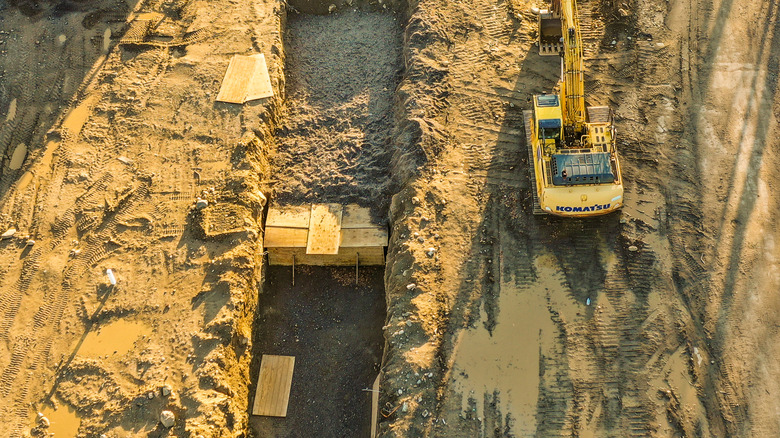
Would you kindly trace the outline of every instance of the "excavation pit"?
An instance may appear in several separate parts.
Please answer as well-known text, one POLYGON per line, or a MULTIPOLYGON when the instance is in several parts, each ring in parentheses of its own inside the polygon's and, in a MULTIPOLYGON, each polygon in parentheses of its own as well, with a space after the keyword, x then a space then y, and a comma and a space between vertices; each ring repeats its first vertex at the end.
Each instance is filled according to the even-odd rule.
POLYGON ((394 94, 402 69, 401 54, 402 38, 399 18, 392 13, 346 10, 326 16, 289 13, 285 35, 285 50, 286 102, 283 109, 282 122, 276 131, 277 155, 273 162, 278 180, 275 186, 278 202, 285 204, 312 202, 326 202, 370 204, 373 211, 386 211, 389 203, 391 184, 389 165, 392 153, 391 140, 394 127, 394 94))
POLYGON ((361 269, 357 283, 354 268, 301 266, 296 268, 295 285, 292 281, 292 267, 270 266, 267 271, 264 291, 260 296, 258 317, 256 323, 252 369, 253 385, 250 389, 254 395, 262 355, 295 356, 295 365, 286 416, 282 418, 259 416, 250 416, 250 425, 256 436, 368 436, 371 429, 371 392, 364 389, 371 388, 380 367, 384 342, 382 331, 386 313, 384 298, 383 267, 367 267, 361 269))

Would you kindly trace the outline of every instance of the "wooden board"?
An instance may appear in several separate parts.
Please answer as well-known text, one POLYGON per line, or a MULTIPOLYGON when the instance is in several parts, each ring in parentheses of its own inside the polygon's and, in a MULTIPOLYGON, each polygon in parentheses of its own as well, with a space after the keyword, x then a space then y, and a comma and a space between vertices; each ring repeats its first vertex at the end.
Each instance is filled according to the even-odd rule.
POLYGON ((312 255, 306 254, 304 248, 267 248, 269 264, 277 266, 292 266, 294 256, 295 266, 301 265, 324 266, 355 266, 356 260, 359 260, 359 266, 383 266, 385 263, 384 252, 384 248, 378 247, 356 248, 340 248, 339 253, 335 255, 312 255))
POLYGON ((273 91, 264 55, 262 54, 253 55, 256 59, 254 72, 251 80, 248 84, 245 98, 245 102, 269 97, 273 96, 273 91))
POLYGON ((266 227, 304 228, 308 229, 311 213, 311 208, 308 204, 303 206, 269 207, 268 216, 266 220, 266 227))
POLYGON ((242 104, 249 100, 273 96, 267 69, 263 53, 249 56, 239 55, 235 55, 231 60, 225 75, 219 92, 216 99, 217 101, 229 103, 242 104), (251 93, 252 99, 248 99, 251 93))
POLYGON ((305 228, 266 227, 263 244, 265 248, 275 248, 279 247, 286 248, 306 248, 309 230, 305 228))
POLYGON ((343 206, 339 204, 312 204, 311 209, 311 214, 306 254, 338 254, 341 237, 341 223, 343 211, 343 206))
POLYGON ((377 227, 377 223, 371 219, 371 214, 369 208, 360 207, 355 204, 350 204, 344 207, 342 222, 342 229, 361 228, 373 228, 377 227))
POLYGON ((262 357, 256 392, 254 401, 252 414, 257 415, 281 417, 285 417, 287 413, 295 359, 293 356, 264 355, 262 357))
POLYGON ((344 229, 342 227, 341 234, 341 248, 364 247, 385 247, 388 243, 388 233, 386 229, 382 228, 372 228, 344 229))
POLYGON ((375 380, 372 389, 371 404, 372 408, 371 421, 371 429, 370 438, 376 437, 378 420, 378 416, 380 379, 381 374, 379 374, 375 380))

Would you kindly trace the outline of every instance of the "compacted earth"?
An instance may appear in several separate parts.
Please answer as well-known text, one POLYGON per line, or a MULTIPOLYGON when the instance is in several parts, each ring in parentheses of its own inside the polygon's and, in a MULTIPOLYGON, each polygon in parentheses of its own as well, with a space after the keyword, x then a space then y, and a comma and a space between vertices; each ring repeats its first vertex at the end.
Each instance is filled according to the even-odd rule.
POLYGON ((578 3, 583 39, 587 103, 613 108, 626 192, 620 213, 588 220, 533 216, 522 117, 533 94, 554 91, 560 72, 560 59, 538 55, 536 9, 547 5, 529 0, 213 0, 14 0, 0 5, 0 437, 45 436, 122 437, 367 436, 372 427, 372 385, 379 374, 376 432, 381 437, 659 436, 780 436, 780 253, 774 171, 777 166, 780 56, 778 4, 765 0, 744 5, 726 0, 584 0, 578 3), (358 203, 391 229, 385 267, 355 268, 295 267, 266 266, 262 227, 268 204, 358 203), (282 419, 250 415, 262 354, 296 355, 288 415, 282 419), (231 56, 264 53, 274 96, 237 105, 215 101, 231 56))

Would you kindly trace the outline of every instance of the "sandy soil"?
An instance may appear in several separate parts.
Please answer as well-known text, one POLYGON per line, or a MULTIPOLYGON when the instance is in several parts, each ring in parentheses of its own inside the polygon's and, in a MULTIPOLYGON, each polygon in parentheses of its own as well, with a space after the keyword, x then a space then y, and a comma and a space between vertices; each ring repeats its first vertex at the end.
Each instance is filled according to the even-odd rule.
MULTIPOLYGON (((776 166, 780 27, 774 2, 738 4, 725 0, 590 0, 581 2, 588 100, 615 110, 626 188, 626 206, 620 214, 588 221, 532 217, 521 118, 531 94, 553 89, 560 70, 556 60, 535 54, 533 3, 523 0, 372 2, 331 2, 259 1, 17 2, 0 5, 0 173, 0 231, 17 230, 0 245, 0 436, 40 435, 47 431, 35 415, 42 410, 57 436, 180 436, 325 435, 312 418, 268 421, 248 417, 259 354, 295 334, 272 308, 289 306, 291 318, 323 318, 294 310, 301 302, 286 298, 261 271, 263 199, 356 201, 389 218, 392 234, 384 277, 386 313, 377 308, 376 284, 363 305, 372 312, 371 325, 328 335, 350 346, 326 347, 328 362, 356 346, 371 345, 372 352, 342 374, 363 379, 373 370, 380 327, 387 342, 381 366, 380 436, 777 436, 780 311, 775 186, 770 173, 776 166), (231 55, 255 52, 266 55, 276 97, 240 106, 213 102, 231 55), (116 45, 134 11, 158 11, 167 18, 157 31, 168 37, 203 28, 209 37, 178 49, 116 45), (177 420, 170 431, 159 422, 161 410, 172 410, 177 420), (197 197, 209 201, 206 209, 193 208, 197 197), (105 270, 111 268, 118 284, 110 286, 105 270)), ((364 406, 328 395, 311 404, 348 420, 330 430, 333 436, 354 436, 364 430, 364 406)), ((352 400, 357 397, 335 372, 322 381, 352 400)), ((298 332, 301 345, 318 345, 317 333, 298 332)))

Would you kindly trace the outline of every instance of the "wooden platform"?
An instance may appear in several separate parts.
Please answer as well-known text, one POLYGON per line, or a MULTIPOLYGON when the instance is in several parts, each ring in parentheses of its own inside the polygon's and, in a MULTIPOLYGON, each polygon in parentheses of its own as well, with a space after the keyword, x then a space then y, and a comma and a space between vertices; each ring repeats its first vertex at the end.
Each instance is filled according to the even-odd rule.
POLYGON ((353 205, 342 206, 338 204, 315 204, 300 206, 273 206, 269 209, 264 238, 264 247, 268 252, 270 265, 311 265, 354 266, 358 264, 363 266, 384 264, 384 251, 388 241, 388 232, 384 225, 371 220, 370 210, 353 205))
POLYGON ((262 54, 256 54, 247 56, 241 55, 235 55, 231 60, 225 75, 219 92, 216 98, 217 101, 229 103, 242 104, 249 101, 273 96, 273 92, 264 55, 262 54))
POLYGON ((287 412, 295 360, 293 356, 262 355, 262 357, 256 392, 253 407, 252 414, 266 416, 285 417, 287 412))

